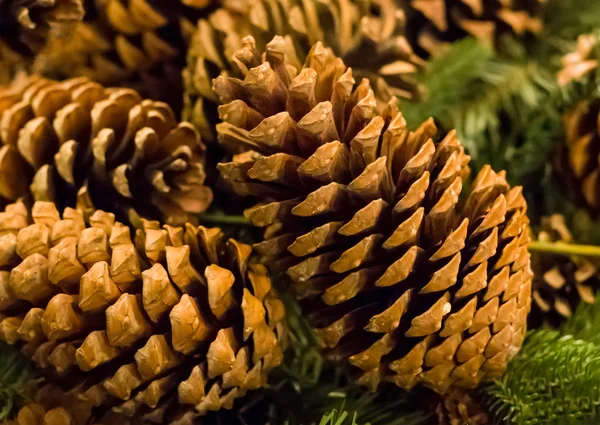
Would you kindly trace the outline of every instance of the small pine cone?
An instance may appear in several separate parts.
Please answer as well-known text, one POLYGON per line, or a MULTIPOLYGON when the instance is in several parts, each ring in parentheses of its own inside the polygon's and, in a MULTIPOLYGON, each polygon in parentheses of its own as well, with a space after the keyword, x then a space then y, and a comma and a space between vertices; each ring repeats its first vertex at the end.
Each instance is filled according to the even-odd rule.
POLYGON ((205 186, 204 155, 205 148, 192 124, 177 122, 174 114, 167 104, 143 99, 132 89, 110 89, 84 78, 56 82, 33 76, 24 84, 0 92, 0 197, 11 202, 28 193, 32 194, 34 199, 57 202, 61 207, 77 205, 82 208, 96 207, 125 214, 132 210, 141 216, 160 218, 168 224, 184 223, 208 207, 212 199, 212 191, 205 186))
MULTIPOLYGON (((600 281, 597 268, 591 261, 578 257, 568 257, 542 253, 532 255, 532 268, 534 272, 532 300, 532 311, 529 317, 529 326, 536 327, 543 325, 558 327, 566 318, 570 317, 579 303, 584 302, 590 304, 595 301, 595 293, 600 287, 600 281)), ((565 223, 564 217, 559 215, 554 215, 542 218, 540 231, 537 236, 537 241, 550 243, 555 242, 572 243, 572 237, 565 223)))
POLYGON ((366 79, 356 86, 351 69, 318 42, 310 52, 303 68, 296 68, 283 53, 284 41, 279 37, 268 44, 265 56, 248 46, 238 57, 251 58, 244 81, 220 76, 213 85, 224 105, 218 107, 224 122, 217 126, 220 141, 226 146, 242 146, 253 150, 234 156, 234 161, 218 165, 225 182, 240 195, 254 195, 260 203, 244 213, 254 225, 265 228, 265 241, 254 246, 274 273, 286 271, 308 317, 334 360, 348 360, 358 374, 358 382, 374 390, 383 379, 408 389, 420 382, 442 393, 451 385, 475 387, 484 375, 499 376, 522 345, 529 311, 532 275, 527 245, 529 238, 526 204, 519 187, 510 189, 503 172, 497 174, 487 165, 477 176, 471 189, 463 191, 463 181, 469 173, 469 159, 453 131, 441 139, 431 118, 412 133, 392 100, 379 116, 375 112, 375 97, 366 79))
POLYGON ((436 411, 438 417, 439 425, 487 425, 492 423, 490 416, 474 398, 469 392, 458 388, 454 388, 442 397, 442 401, 438 405, 436 411))
POLYGON ((562 58, 562 68, 558 74, 557 79, 560 85, 564 86, 574 81, 576 81, 596 70, 599 66, 600 52, 600 36, 597 34, 583 34, 578 37, 575 51, 567 54, 562 58))
POLYGON ((288 44, 294 45, 297 61, 303 62, 312 45, 320 40, 353 68, 355 76, 370 78, 377 98, 386 101, 392 96, 411 98, 418 96, 418 88, 411 76, 422 66, 422 62, 413 52, 404 35, 405 20, 402 11, 390 0, 336 0, 325 2, 314 0, 305 1, 259 0, 254 2, 243 0, 228 2, 206 19, 199 21, 188 52, 188 65, 184 72, 185 92, 184 119, 189 120, 200 130, 204 140, 211 141, 215 138, 214 130, 217 100, 211 89, 211 80, 221 74, 243 78, 245 70, 240 68, 240 58, 235 57, 235 53, 244 46, 244 36, 252 35, 259 50, 264 50, 265 45, 276 35, 284 35, 288 44))
POLYGON ((125 417, 152 416, 156 423, 190 419, 211 410, 230 409, 236 398, 265 384, 268 372, 281 363, 285 344, 284 309, 263 266, 250 261, 251 247, 231 239, 224 244, 222 231, 189 225, 185 227, 160 226, 158 222, 142 220, 144 226, 131 237, 129 228, 115 221, 114 215, 97 210, 85 223, 82 211, 66 208, 61 217, 53 203, 38 202, 32 207, 30 220, 23 204, 12 204, 0 217, 0 312, 0 339, 19 345, 48 376, 57 378, 61 385, 76 384, 69 391, 92 405, 125 417))
POLYGON ((74 25, 84 17, 83 0, 0 0, 0 28, 2 29, 0 37, 0 44, 25 55, 32 55, 42 47, 48 39, 59 39, 67 35, 74 25))
POLYGON ((600 211, 600 169, 599 155, 600 151, 600 99, 582 101, 564 115, 563 120, 563 126, 565 130, 565 142, 557 151, 555 157, 555 172, 558 178, 575 198, 576 203, 586 208, 592 216, 597 216, 600 211))
POLYGON ((446 45, 459 39, 469 36, 474 36, 489 45, 496 45, 502 35, 508 33, 521 37, 541 32, 543 26, 542 17, 546 0, 400 0, 406 12, 408 25, 406 31, 410 41, 417 52, 423 56, 436 55, 443 51, 446 45))
POLYGON ((168 102, 176 111, 180 110, 183 89, 180 75, 185 62, 187 43, 193 29, 192 21, 203 15, 205 9, 213 2, 209 0, 92 0, 85 21, 80 23, 67 40, 57 40, 49 43, 34 64, 34 71, 52 78, 60 79, 84 76, 105 85, 117 85, 135 89, 145 97, 168 102))

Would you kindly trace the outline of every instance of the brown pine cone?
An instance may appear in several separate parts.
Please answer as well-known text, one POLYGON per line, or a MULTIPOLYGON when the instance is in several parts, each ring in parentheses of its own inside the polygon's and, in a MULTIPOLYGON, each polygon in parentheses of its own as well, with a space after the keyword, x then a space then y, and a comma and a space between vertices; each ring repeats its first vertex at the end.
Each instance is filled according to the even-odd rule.
MULTIPOLYGON (((571 316, 577 306, 581 302, 592 304, 595 299, 595 293, 600 287, 600 280, 597 268, 591 261, 578 257, 568 257, 543 253, 537 253, 532 256, 532 268, 534 272, 532 300, 532 311, 529 317, 529 325, 535 328, 545 324, 556 328, 567 318, 571 316)), ((557 215, 542 218, 540 231, 537 236, 537 241, 550 243, 554 242, 573 243, 572 236, 567 227, 563 216, 557 215)))
POLYGON ((84 13, 82 0, 0 0, 0 84, 8 84, 17 72, 25 70, 30 66, 32 56, 40 50, 46 42, 50 40, 63 41, 76 24, 82 19, 84 13))
POLYGON ((60 83, 33 76, 26 83, 0 93, 0 197, 11 202, 30 192, 34 199, 57 202, 60 207, 77 205, 84 209, 94 206, 119 213, 123 219, 134 210, 139 216, 160 218, 168 224, 184 223, 208 207, 212 199, 212 192, 204 183, 204 146, 192 124, 178 122, 168 104, 143 99, 132 89, 110 89, 84 78, 68 80, 60 83))
POLYGON ((405 98, 418 96, 418 88, 411 77, 422 65, 422 61, 414 54, 404 35, 405 18, 403 12, 390 0, 334 0, 325 2, 316 0, 303 1, 265 0, 251 1, 243 0, 225 2, 224 6, 206 19, 199 21, 188 52, 188 65, 184 72, 185 92, 184 118, 197 126, 205 140, 211 141, 215 138, 214 127, 217 118, 216 105, 217 100, 211 89, 211 81, 221 73, 228 76, 240 76, 239 61, 234 55, 243 45, 243 37, 250 35, 254 37, 258 50, 264 50, 265 45, 276 35, 285 35, 287 43, 294 44, 299 63, 303 62, 313 44, 320 40, 352 67, 356 76, 369 78, 375 90, 376 97, 386 102, 393 95, 405 98))
POLYGON ((442 397, 442 401, 438 405, 436 411, 438 417, 439 425, 487 425, 492 423, 490 417, 478 402, 474 398, 470 393, 459 388, 454 388, 442 397))
POLYGON ((555 158, 556 167, 555 172, 560 180, 569 191, 576 197, 576 201, 584 207, 595 217, 600 211, 600 164, 599 160, 600 148, 600 99, 582 101, 564 115, 563 120, 565 142, 563 146, 558 149, 555 158))
POLYGON ((214 0, 91 0, 85 21, 79 24, 68 39, 50 43, 36 60, 33 71, 52 78, 60 79, 84 76, 105 85, 117 85, 135 89, 145 97, 168 102, 177 112, 181 107, 183 88, 181 82, 181 71, 185 63, 185 54, 188 39, 193 28, 191 21, 202 16, 214 0))
POLYGON ((473 36, 490 45, 496 45, 502 35, 508 33, 521 37, 541 32, 543 26, 542 17, 546 0, 401 0, 400 2, 405 10, 409 24, 406 31, 410 41, 416 51, 423 56, 439 54, 450 43, 467 36, 473 36))
POLYGON ((557 79, 560 85, 564 86, 574 81, 580 80, 583 77, 598 69, 599 64, 598 60, 600 57, 600 36, 597 34, 583 34, 578 37, 575 51, 567 54, 562 58, 562 68, 558 74, 557 79))
POLYGON ((237 55, 248 70, 243 80, 221 76, 214 81, 215 92, 224 104, 218 108, 224 122, 216 126, 223 145, 252 149, 219 166, 223 178, 238 195, 254 195, 260 203, 244 213, 254 225, 265 228, 265 241, 254 246, 274 273, 286 271, 308 317, 334 360, 348 360, 359 376, 358 381, 374 390, 383 379, 408 389, 420 382, 442 393, 451 385, 475 387, 484 375, 499 376, 522 345, 529 311, 532 275, 527 245, 529 240, 527 208, 520 186, 510 189, 503 172, 497 174, 486 165, 468 190, 463 190, 463 181, 469 174, 469 159, 453 131, 440 138, 432 119, 424 123, 414 132, 408 130, 394 100, 377 116, 374 95, 366 79, 357 85, 350 69, 319 42, 313 48, 302 68, 296 67, 281 36, 267 45, 265 56, 253 48, 251 39, 246 39, 246 48, 237 55))
POLYGON ((0 0, 0 26, 1 30, 0 43, 10 48, 14 51, 28 55, 35 53, 44 45, 47 39, 59 39, 67 35, 75 23, 81 20, 84 14, 83 0, 0 0))
POLYGON ((76 384, 70 391, 98 409, 93 412, 112 411, 125 417, 150 416, 160 419, 159 423, 201 415, 210 410, 231 409, 234 400, 249 390, 261 387, 266 381, 267 373, 281 362, 286 335, 283 303, 279 300, 263 266, 250 261, 251 247, 231 239, 224 243, 221 230, 194 226, 173 227, 143 220, 144 229, 138 229, 132 239, 129 228, 115 221, 115 216, 98 210, 85 223, 82 211, 66 208, 61 218, 54 204, 38 201, 33 207, 30 220, 23 204, 12 204, 0 217, 0 333, 0 338, 12 344, 21 344, 23 352, 31 356, 34 362, 62 385, 76 384))

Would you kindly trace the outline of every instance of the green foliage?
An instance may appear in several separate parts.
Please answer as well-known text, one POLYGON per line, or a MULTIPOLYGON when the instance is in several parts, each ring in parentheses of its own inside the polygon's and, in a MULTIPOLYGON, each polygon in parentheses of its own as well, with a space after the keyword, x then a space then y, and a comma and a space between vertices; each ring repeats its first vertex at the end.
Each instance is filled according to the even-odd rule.
POLYGON ((395 410, 395 404, 382 405, 374 400, 376 396, 370 395, 361 397, 363 400, 354 408, 360 408, 360 410, 349 411, 345 409, 345 401, 339 409, 334 409, 323 415, 318 425, 423 425, 431 423, 431 418, 419 412, 408 414, 402 414, 395 410))
POLYGON ((545 425, 580 424, 597 423, 600 419, 600 337, 598 333, 600 326, 600 301, 593 304, 581 304, 571 319, 565 323, 559 331, 549 330, 539 330, 530 332, 519 354, 509 365, 508 371, 503 378, 486 387, 485 392, 491 408, 500 420, 508 424, 523 425, 536 424, 545 425))
POLYGON ((506 169, 512 179, 517 181, 538 170, 542 169, 560 127, 559 115, 553 98, 558 91, 553 75, 536 60, 528 55, 525 48, 508 37, 503 42, 505 55, 501 57, 475 39, 466 39, 452 45, 447 52, 429 63, 421 81, 426 94, 424 100, 416 105, 404 104, 402 110, 409 125, 414 128, 430 116, 434 117, 446 131, 455 128, 461 141, 471 156, 476 169, 487 163, 498 169, 506 169))
POLYGON ((504 377, 485 389, 490 401, 490 408, 498 418, 508 424, 522 425, 537 424, 551 425, 595 423, 599 419, 600 395, 600 346, 590 342, 576 339, 570 335, 562 336, 558 331, 541 330, 532 332, 528 337, 521 352, 510 364, 507 372, 504 377))
POLYGON ((560 331, 562 335, 570 335, 577 339, 581 339, 596 344, 600 347, 600 332, 597 331, 600 329, 600 298, 593 304, 580 303, 574 315, 561 327, 560 331))
POLYGON ((29 364, 20 353, 4 343, 0 343, 0 420, 4 420, 10 417, 14 412, 15 408, 19 406, 21 402, 29 397, 36 384, 35 375, 29 364))
POLYGON ((546 7, 546 13, 544 18, 545 34, 546 41, 550 43, 559 43, 565 40, 575 40, 580 34, 584 34, 600 28, 600 2, 587 0, 548 0, 546 7))

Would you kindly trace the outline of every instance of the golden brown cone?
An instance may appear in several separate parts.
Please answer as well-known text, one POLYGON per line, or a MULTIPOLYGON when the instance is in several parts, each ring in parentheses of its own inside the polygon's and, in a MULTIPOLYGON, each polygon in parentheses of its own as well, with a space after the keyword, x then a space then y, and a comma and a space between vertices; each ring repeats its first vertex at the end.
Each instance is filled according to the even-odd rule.
POLYGON ((217 126, 220 141, 225 147, 252 149, 219 166, 223 180, 238 194, 254 196, 259 203, 244 213, 254 225, 265 228, 265 241, 254 246, 273 273, 286 272, 309 319, 334 361, 350 361, 359 382, 374 390, 383 379, 408 389, 420 382, 443 394, 451 385, 474 388, 484 376, 499 376, 523 343, 530 304, 531 274, 527 244, 529 240, 527 209, 520 187, 510 188, 503 172, 497 173, 485 165, 468 189, 464 182, 469 173, 469 160, 454 131, 440 136, 432 119, 425 122, 415 132, 409 131, 393 99, 379 115, 368 80, 358 83, 348 68, 319 42, 314 46, 301 69, 288 56, 272 54, 285 46, 284 38, 274 38, 264 54, 253 48, 253 39, 245 39, 246 49, 235 56, 247 59, 244 79, 220 77, 214 81, 215 92, 224 104, 219 109, 223 122, 217 126))
POLYGON ((454 388, 445 394, 436 409, 439 425, 486 425, 491 424, 491 415, 487 413, 477 401, 472 393, 458 388, 454 388))
POLYGON ((294 0, 290 2, 279 0, 271 2, 265 0, 253 1, 244 0, 240 2, 225 2, 224 7, 216 11, 207 18, 199 21, 193 36, 188 54, 188 65, 184 72, 185 90, 184 118, 196 125, 205 140, 213 141, 215 137, 214 127, 217 115, 215 104, 217 100, 211 89, 211 80, 221 74, 239 77, 238 61, 233 55, 244 45, 243 38, 248 35, 253 36, 258 49, 262 51, 267 43, 276 35, 285 36, 287 42, 294 45, 299 63, 303 62, 312 45, 318 41, 329 47, 353 69, 357 77, 368 77, 371 81, 377 98, 385 102, 392 96, 404 98, 417 98, 420 93, 413 76, 422 66, 422 62, 413 52, 404 35, 405 16, 392 0, 369 0, 362 2, 347 0, 335 0, 327 2, 294 0))
MULTIPOLYGON (((573 314, 580 301, 589 304, 594 302, 596 292, 600 286, 600 281, 596 264, 587 259, 574 256, 570 257, 560 256, 544 253, 533 253, 532 258, 532 268, 535 275, 532 288, 532 311, 529 318, 530 326, 537 327, 544 325, 556 327, 573 314)), ((565 222, 565 218, 559 214, 541 218, 541 227, 536 238, 539 242, 550 243, 556 242, 573 243, 573 238, 565 222)))
POLYGON ((411 43, 417 52, 422 55, 436 55, 444 51, 449 44, 459 39, 469 36, 473 36, 485 43, 492 46, 497 45, 502 35, 507 33, 520 38, 525 38, 529 35, 538 34, 542 31, 544 7, 548 0, 516 0, 512 1, 492 0, 401 0, 401 4, 405 10, 408 24, 406 30, 407 35, 411 43))
POLYGON ((91 0, 85 21, 78 24, 67 39, 51 40, 36 59, 33 67, 34 71, 49 77, 59 79, 85 76, 104 85, 118 85, 135 89, 145 97, 167 102, 179 113, 182 96, 181 70, 185 64, 185 53, 190 32, 196 19, 206 14, 205 9, 215 4, 213 0, 188 1, 170 0, 148 1, 144 0, 91 0))
POLYGON ((599 67, 600 51, 600 37, 596 34, 583 34, 578 37, 575 50, 563 56, 561 61, 562 67, 557 76, 558 82, 562 87, 574 81, 579 81, 585 76, 595 71, 599 67))
POLYGON ((205 147, 195 129, 188 123, 179 123, 170 107, 164 103, 142 99, 138 93, 130 89, 106 88, 86 78, 80 78, 57 82, 32 75, 26 83, 16 82, 14 87, 0 91, 0 197, 11 202, 30 193, 34 200, 54 201, 61 206, 77 206, 83 210, 95 207, 117 212, 123 220, 129 215, 163 219, 164 223, 183 224, 208 208, 212 200, 212 191, 205 186, 204 155, 205 147))
MULTIPOLYGON (((0 267, 9 275, 1 310, 0 339, 27 349, 36 365, 64 385, 77 385, 68 392, 95 406, 105 405, 118 414, 133 418, 141 414, 168 415, 168 420, 202 415, 210 410, 231 409, 235 398, 264 385, 269 371, 281 363, 286 342, 285 310, 263 267, 251 259, 252 247, 230 239, 225 242, 221 230, 188 225, 179 228, 144 220, 134 236, 110 214, 98 210, 84 222, 82 213, 68 208, 60 216, 54 204, 37 201, 29 213, 22 204, 11 205, 0 217, 0 234, 17 235, 16 244, 2 240, 0 252, 28 253, 26 259, 16 255, 0 267), (41 257, 39 269, 33 270, 29 294, 43 291, 44 296, 22 298, 17 291, 20 282, 11 271, 32 257, 41 257), (27 235, 44 225, 51 236, 40 243, 27 235), (103 248, 96 244, 96 255, 89 259, 90 233, 95 241, 109 241, 103 248)), ((62 418, 75 415, 63 404, 66 411, 52 411, 51 418, 62 418)))
POLYGON ((600 99, 582 100, 563 115, 564 143, 557 150, 554 158, 556 175, 565 188, 568 187, 569 195, 574 196, 576 203, 586 209, 592 216, 596 216, 600 211, 600 193, 598 189, 600 181, 600 164, 598 159, 600 151, 600 99))

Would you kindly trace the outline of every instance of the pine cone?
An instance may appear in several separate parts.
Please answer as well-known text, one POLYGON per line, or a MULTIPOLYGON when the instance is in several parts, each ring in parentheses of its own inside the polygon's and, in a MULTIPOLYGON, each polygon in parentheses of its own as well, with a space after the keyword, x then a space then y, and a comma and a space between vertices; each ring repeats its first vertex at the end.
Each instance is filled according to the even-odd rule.
POLYGON ((82 0, 0 0, 0 26, 2 30, 0 38, 0 44, 4 45, 15 51, 26 55, 30 55, 38 51, 50 37, 58 39, 68 34, 74 24, 83 18, 84 12, 82 0))
MULTIPOLYGON (((532 268, 534 272, 532 313, 530 315, 530 326, 539 327, 545 324, 556 328, 567 318, 571 316, 579 302, 593 303, 595 299, 595 293, 600 287, 600 281, 596 265, 588 260, 578 257, 569 257, 539 253, 532 256, 532 268)), ((567 227, 563 216, 557 215, 542 218, 540 231, 537 236, 538 241, 549 243, 556 242, 573 243, 572 236, 567 227)))
POLYGON ((458 388, 454 388, 443 396, 442 400, 438 405, 436 411, 440 425, 486 425, 491 424, 490 417, 477 401, 474 399, 470 393, 458 388))
MULTIPOLYGON (((93 407, 91 403, 81 399, 75 391, 66 392, 57 385, 50 384, 42 386, 35 395, 34 400, 19 410, 16 419, 17 425, 84 425, 89 423, 93 407)), ((113 425, 121 425, 118 422, 113 425)))
POLYGON ((105 85, 118 85, 135 89, 145 97, 168 102, 177 112, 181 106, 183 89, 180 75, 185 62, 185 52, 193 25, 189 20, 197 19, 212 2, 211 0, 92 0, 85 21, 78 25, 69 39, 50 43, 35 62, 34 71, 52 78, 60 79, 84 76, 105 85))
POLYGON ((0 90, 2 90, 4 85, 9 85, 14 77, 19 73, 26 70, 29 61, 25 57, 8 46, 0 39, 0 90))
POLYGON ((204 185, 204 147, 196 131, 189 123, 177 123, 175 116, 167 104, 143 99, 132 89, 107 89, 85 78, 74 79, 59 83, 33 76, 26 83, 0 93, 0 197, 11 202, 30 192, 35 200, 59 202, 60 207, 78 205, 82 208, 94 207, 120 212, 123 218, 132 209, 141 216, 158 217, 168 224, 184 223, 207 208, 212 199, 212 191, 204 185))
POLYGON ((243 45, 243 37, 247 35, 253 36, 259 50, 263 50, 266 44, 277 34, 286 35, 286 42, 294 45, 299 62, 303 62, 312 45, 320 39, 354 69, 356 76, 369 78, 374 86, 377 98, 386 101, 393 95, 406 98, 418 96, 418 89, 411 77, 423 63, 413 52, 404 35, 405 20, 402 11, 396 7, 392 0, 337 0, 325 1, 311 0, 307 1, 261 0, 254 2, 244 1, 226 2, 224 7, 213 13, 208 19, 199 21, 188 54, 188 66, 184 72, 185 91, 184 119, 189 120, 200 130, 203 138, 210 141, 215 138, 214 129, 216 118, 216 99, 211 89, 211 81, 221 73, 230 76, 240 76, 239 61, 234 55, 243 45))
POLYGON ((555 171, 560 181, 577 197, 576 202, 584 207, 595 217, 600 211, 600 164, 599 160, 600 146, 600 99, 594 100, 585 100, 576 105, 573 109, 565 114, 563 118, 563 123, 565 131, 565 143, 557 152, 555 159, 556 167, 555 171))
POLYGON ((400 0, 407 14, 407 34, 411 43, 417 52, 423 56, 439 54, 447 44, 468 36, 473 36, 490 45, 496 45, 502 35, 508 33, 521 37, 541 32, 543 25, 541 18, 546 0, 400 0))
POLYGON ((61 219, 54 203, 36 202, 31 212, 32 225, 23 204, 12 204, 0 217, 0 308, 4 316, 0 323, 0 338, 12 344, 23 344, 22 348, 40 368, 55 371, 61 385, 76 382, 72 392, 102 411, 108 409, 127 417, 149 415, 162 421, 205 414, 208 410, 231 409, 234 400, 249 390, 262 387, 269 371, 281 362, 286 333, 283 325, 284 307, 272 287, 264 266, 249 262, 252 247, 230 240, 223 244, 221 230, 187 225, 182 229, 144 220, 144 230, 138 229, 132 242, 129 228, 115 221, 114 215, 97 210, 85 224, 82 211, 66 208, 61 219))
POLYGON ((557 77, 559 84, 563 86, 578 80, 597 69, 599 65, 598 59, 600 58, 600 36, 597 34, 583 34, 578 37, 575 51, 563 56, 562 61, 563 66, 557 77))
POLYGON ((432 119, 413 132, 408 130, 393 98, 381 115, 376 115, 374 95, 366 79, 356 86, 351 70, 319 43, 314 46, 301 70, 285 54, 285 42, 280 36, 267 45, 264 63, 249 39, 245 50, 237 55, 249 70, 243 80, 221 76, 214 81, 215 92, 224 104, 218 108, 224 122, 217 126, 220 141, 226 146, 243 146, 254 150, 236 156, 233 162, 218 165, 224 179, 238 194, 255 196, 260 203, 244 213, 255 226, 266 227, 265 241, 254 246, 275 273, 286 270, 311 322, 334 360, 348 360, 359 375, 358 381, 374 390, 383 379, 408 389, 420 382, 442 393, 452 384, 473 388, 485 374, 498 377, 523 343, 530 304, 531 275, 527 245, 529 239, 526 204, 519 187, 509 188, 503 172, 497 174, 487 166, 477 176, 470 191, 462 191, 470 160, 453 131, 440 139, 432 119))

